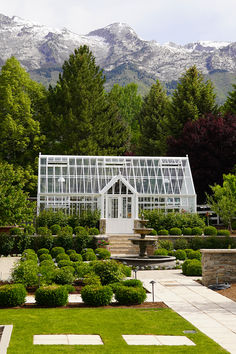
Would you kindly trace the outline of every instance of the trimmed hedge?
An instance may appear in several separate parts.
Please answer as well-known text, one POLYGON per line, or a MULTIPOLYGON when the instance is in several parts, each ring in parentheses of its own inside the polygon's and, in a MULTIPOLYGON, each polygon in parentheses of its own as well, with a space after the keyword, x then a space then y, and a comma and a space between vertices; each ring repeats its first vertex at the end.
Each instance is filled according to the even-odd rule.
POLYGON ((188 241, 184 238, 178 238, 174 243, 174 247, 176 250, 181 249, 185 249, 189 247, 188 241))
POLYGON ((168 250, 163 248, 160 248, 154 251, 154 255, 161 255, 165 256, 168 255, 168 250))
POLYGON ((38 288, 35 293, 35 298, 37 305, 42 306, 52 307, 65 306, 68 301, 68 291, 66 287, 65 286, 51 285, 50 286, 42 287, 38 288))
POLYGON ((69 256, 71 261, 74 262, 78 262, 78 261, 82 262, 83 260, 83 259, 81 254, 77 254, 74 250, 74 253, 70 253, 69 256))
POLYGON ((38 250, 37 253, 38 257, 39 257, 43 254, 49 254, 49 250, 46 248, 42 248, 38 250))
POLYGON ((53 258, 56 258, 58 254, 63 253, 65 253, 65 249, 62 247, 53 247, 51 251, 51 254, 53 258))
POLYGON ((222 230, 217 230, 217 235, 220 236, 230 236, 230 231, 225 229, 220 229, 222 230))
POLYGON ((86 261, 93 261, 97 259, 96 254, 95 254, 93 249, 89 248, 85 249, 84 249, 81 254, 82 254, 83 260, 86 261))
POLYGON ((19 306, 25 303, 25 299, 27 294, 25 287, 21 284, 6 284, 8 285, 1 286, 0 289, 0 306, 3 307, 12 307, 19 306))
POLYGON ((199 250, 193 251, 195 250, 192 250, 188 252, 188 258, 190 259, 194 259, 201 260, 201 254, 199 250))
POLYGON ((108 285, 104 286, 99 286, 87 285, 82 289, 81 294, 82 300, 87 304, 91 306, 105 306, 109 304, 111 302, 113 294, 112 288, 108 285))
POLYGON ((54 273, 54 280, 56 284, 60 284, 63 285, 68 284, 72 284, 74 280, 74 278, 73 271, 69 268, 72 268, 74 271, 74 268, 67 266, 55 270, 54 273))
POLYGON ((164 229, 161 229, 157 231, 157 235, 168 235, 169 234, 168 230, 164 229))
POLYGON ((192 235, 192 228, 190 227, 186 227, 185 229, 184 227, 182 231, 183 235, 192 235))
POLYGON ((52 260, 52 256, 50 254, 46 254, 44 253, 39 256, 39 261, 41 262, 45 260, 52 260))
POLYGON ((95 253, 98 259, 109 259, 111 255, 111 254, 107 249, 103 248, 97 248, 95 251, 95 253))
POLYGON ((143 288, 143 284, 142 281, 141 281, 138 279, 126 279, 128 280, 124 280, 120 282, 121 285, 129 287, 138 287, 143 288))
POLYGON ((173 242, 168 240, 159 240, 158 242, 158 246, 159 248, 163 248, 169 251, 172 250, 173 250, 174 246, 173 248, 173 242))
POLYGON ((69 254, 68 256, 66 253, 59 253, 56 257, 56 261, 57 263, 62 260, 70 260, 69 254))
POLYGON ((60 268, 67 266, 72 266, 73 268, 73 262, 72 261, 63 259, 64 260, 60 260, 57 265, 58 265, 59 269, 60 268))
POLYGON ((210 236, 211 235, 217 235, 217 229, 215 227, 211 226, 208 226, 204 228, 204 235, 210 236))
POLYGON ((193 276, 201 276, 202 274, 202 269, 201 262, 199 260, 195 259, 189 259, 184 262, 182 266, 182 271, 184 275, 193 276))
POLYGON ((146 297, 146 292, 144 288, 138 287, 118 286, 115 291, 115 298, 121 306, 122 305, 131 305, 140 304, 145 301, 146 297))
POLYGON ((180 228, 174 227, 170 229, 169 232, 170 235, 182 235, 182 230, 180 228))
POLYGON ((184 250, 178 249, 174 254, 176 258, 176 259, 181 260, 185 260, 187 257, 186 252, 184 250))
POLYGON ((200 236, 204 233, 203 232, 202 228, 198 227, 194 227, 193 229, 192 227, 192 235, 200 236))

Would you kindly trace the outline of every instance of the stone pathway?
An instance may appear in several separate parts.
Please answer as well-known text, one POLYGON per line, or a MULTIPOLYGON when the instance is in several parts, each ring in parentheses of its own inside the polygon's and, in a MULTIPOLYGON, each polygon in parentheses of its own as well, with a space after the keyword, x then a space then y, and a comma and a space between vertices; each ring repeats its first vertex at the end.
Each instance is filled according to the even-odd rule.
POLYGON ((1 354, 5 354, 7 353, 7 349, 9 345, 12 332, 13 326, 13 325, 0 325, 1 327, 3 326, 3 330, 1 334, 0 343, 0 352, 1 354))
POLYGON ((181 270, 167 270, 163 271, 138 271, 137 278, 143 281, 145 287, 151 292, 152 286, 149 282, 153 280, 157 283, 154 286, 155 301, 162 301, 205 334, 231 353, 236 354, 236 303, 229 299, 203 286, 194 280, 200 277, 187 277, 181 274, 181 270))
POLYGON ((128 345, 165 345, 172 346, 181 345, 194 346, 195 344, 190 339, 185 336, 181 336, 155 335, 122 335, 122 336, 128 345))
POLYGON ((79 335, 72 334, 68 335, 34 335, 33 342, 34 345, 103 345, 102 338, 98 335, 79 335))

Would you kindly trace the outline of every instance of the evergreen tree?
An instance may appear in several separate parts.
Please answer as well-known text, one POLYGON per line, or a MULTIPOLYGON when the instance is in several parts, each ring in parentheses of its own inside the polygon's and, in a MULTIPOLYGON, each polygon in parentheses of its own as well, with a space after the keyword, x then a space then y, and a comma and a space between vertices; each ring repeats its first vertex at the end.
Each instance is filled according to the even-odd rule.
POLYGON ((233 91, 229 92, 227 99, 223 107, 223 112, 226 113, 236 114, 236 84, 234 84, 233 87, 233 91))
POLYGON ((141 129, 140 144, 140 154, 143 155, 153 156, 164 155, 166 150, 166 139, 168 131, 166 125, 166 115, 169 102, 168 98, 159 81, 157 80, 155 84, 152 85, 150 90, 144 99, 143 105, 140 114, 140 125, 141 129))
POLYGON ((187 121, 193 121, 206 114, 211 113, 217 113, 217 107, 215 101, 215 95, 212 83, 208 80, 205 82, 202 74, 197 70, 196 65, 188 69, 185 74, 181 77, 176 89, 173 94, 169 112, 168 115, 169 127, 172 135, 176 137, 180 135, 184 126, 187 121))
POLYGON ((50 87, 49 92, 49 104, 51 112, 48 121, 47 148, 53 153, 91 155, 110 153, 117 154, 123 154, 126 150, 127 133, 125 124, 119 116, 115 107, 108 104, 104 89, 105 78, 102 72, 95 63, 95 59, 87 46, 82 46, 69 56, 69 60, 64 62, 62 72, 55 88, 50 87))
POLYGON ((6 62, 1 71, 0 78, 0 159, 24 167, 31 169, 39 152, 44 139, 40 132, 40 124, 39 122, 41 113, 40 108, 46 96, 46 90, 39 84, 30 79, 29 74, 25 71, 14 57, 10 57, 6 62))
POLYGON ((110 104, 112 101, 117 105, 119 114, 124 120, 128 125, 131 131, 131 152, 135 152, 139 140, 140 132, 140 128, 138 116, 140 112, 142 105, 142 97, 138 93, 138 86, 134 83, 130 83, 123 87, 115 83, 111 90, 108 94, 108 99, 110 104))

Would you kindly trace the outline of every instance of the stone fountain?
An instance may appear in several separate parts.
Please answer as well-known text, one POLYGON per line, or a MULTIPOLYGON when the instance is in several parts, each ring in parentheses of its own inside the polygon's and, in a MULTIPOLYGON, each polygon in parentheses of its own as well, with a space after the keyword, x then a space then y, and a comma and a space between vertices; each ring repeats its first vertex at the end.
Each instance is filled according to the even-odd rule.
POLYGON ((138 267, 141 269, 146 269, 168 267, 173 268, 176 264, 176 258, 172 256, 160 256, 162 255, 154 256, 147 256, 147 246, 151 245, 155 245, 157 238, 152 236, 149 236, 153 229, 151 228, 146 228, 145 226, 149 220, 146 220, 142 217, 139 221, 140 227, 133 229, 136 234, 141 235, 129 239, 132 243, 139 246, 139 256, 134 256, 112 257, 112 258, 133 266, 138 267))

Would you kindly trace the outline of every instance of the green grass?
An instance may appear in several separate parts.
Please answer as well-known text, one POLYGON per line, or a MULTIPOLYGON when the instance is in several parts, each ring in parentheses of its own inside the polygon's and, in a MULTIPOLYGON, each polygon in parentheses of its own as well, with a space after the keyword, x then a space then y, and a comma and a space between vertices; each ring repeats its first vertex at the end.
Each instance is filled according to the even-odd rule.
POLYGON ((185 335, 182 331, 187 330, 196 329, 190 324, 170 309, 128 309, 92 308, 88 309, 84 308, 58 308, 56 309, 4 309, 0 310, 0 324, 13 324, 13 330, 9 348, 7 354, 48 353, 75 353, 79 352, 88 353, 186 353, 227 353, 220 346, 197 330, 196 334, 187 334, 187 337, 193 341, 196 345, 195 347, 176 346, 172 347, 162 346, 128 346, 121 335, 125 334, 185 335), (99 334, 104 342, 103 346, 35 346, 33 344, 33 334, 99 334))

